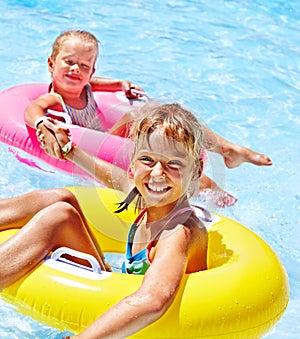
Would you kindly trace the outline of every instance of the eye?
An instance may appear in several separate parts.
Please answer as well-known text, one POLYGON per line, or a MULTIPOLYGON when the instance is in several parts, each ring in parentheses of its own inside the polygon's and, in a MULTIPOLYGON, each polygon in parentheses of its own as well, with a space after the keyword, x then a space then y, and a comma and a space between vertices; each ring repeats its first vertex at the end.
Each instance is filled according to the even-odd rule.
POLYGON ((183 167, 183 163, 179 160, 172 160, 168 162, 168 166, 171 168, 176 169, 182 168, 183 167))
POLYGON ((74 61, 69 59, 65 59, 66 64, 70 65, 71 67, 74 63, 74 61))
POLYGON ((149 165, 153 164, 154 162, 154 160, 149 156, 141 156, 138 160, 144 164, 149 165))
POLYGON ((82 64, 82 68, 86 69, 84 70, 89 70, 90 68, 90 66, 86 64, 82 64))

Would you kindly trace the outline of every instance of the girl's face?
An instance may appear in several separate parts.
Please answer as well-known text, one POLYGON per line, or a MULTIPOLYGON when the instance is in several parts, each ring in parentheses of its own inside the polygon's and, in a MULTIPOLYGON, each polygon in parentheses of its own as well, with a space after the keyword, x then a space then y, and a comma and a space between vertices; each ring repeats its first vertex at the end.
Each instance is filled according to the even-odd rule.
POLYGON ((162 207, 164 206, 175 207, 177 201, 187 194, 195 170, 194 166, 194 162, 191 156, 186 150, 182 144, 167 137, 158 131, 156 131, 149 136, 149 143, 146 142, 145 138, 139 140, 139 144, 134 159, 133 171, 135 184, 144 199, 145 203, 147 207, 162 207))
POLYGON ((95 70, 94 67, 97 56, 97 49, 93 46, 85 44, 79 39, 65 40, 55 60, 50 57, 48 60, 48 69, 51 74, 54 87, 56 91, 60 89, 67 91, 81 92, 86 84, 89 82, 91 77, 95 70))

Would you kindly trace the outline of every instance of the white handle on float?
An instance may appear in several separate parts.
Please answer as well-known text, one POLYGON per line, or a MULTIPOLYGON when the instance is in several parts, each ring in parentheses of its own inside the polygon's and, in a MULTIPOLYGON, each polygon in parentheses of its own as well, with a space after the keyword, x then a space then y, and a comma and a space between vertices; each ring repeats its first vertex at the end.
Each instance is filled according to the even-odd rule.
POLYGON ((99 264, 97 260, 94 256, 72 249, 65 247, 60 247, 53 252, 51 256, 51 259, 57 261, 63 262, 68 264, 86 269, 92 270, 94 273, 101 274, 101 269, 99 264), (67 259, 62 257, 64 255, 70 255, 70 256, 79 258, 88 261, 91 266, 91 269, 87 266, 79 264, 67 259))

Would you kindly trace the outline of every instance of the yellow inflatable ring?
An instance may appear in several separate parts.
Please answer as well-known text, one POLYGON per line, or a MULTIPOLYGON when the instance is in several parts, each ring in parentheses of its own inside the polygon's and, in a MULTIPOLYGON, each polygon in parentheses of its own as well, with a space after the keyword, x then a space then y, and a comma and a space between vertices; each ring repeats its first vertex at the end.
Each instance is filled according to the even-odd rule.
MULTIPOLYGON (((222 216, 215 216, 213 221, 209 226, 208 270, 186 275, 184 281, 176 299, 168 311, 157 322, 137 333, 134 338, 247 338, 259 338, 269 331, 279 319, 287 306, 289 295, 288 279, 285 270, 274 252, 264 241, 251 231, 237 222, 222 216)), ((117 301, 136 290, 144 277, 119 273, 98 273, 75 267, 73 273, 64 268, 73 265, 52 259, 46 260, 32 272, 1 292, 2 297, 17 305, 21 312, 61 330, 70 330, 76 333, 85 328, 117 301), (87 272, 84 277, 82 272, 87 272)), ((72 187, 71 190, 76 194, 93 230, 94 234, 105 252, 124 252, 128 226, 134 218, 134 211, 130 210, 122 216, 118 216, 112 213, 121 197, 119 192, 104 188, 88 187, 72 187)), ((0 242, 4 241, 17 231, 15 230, 0 231, 0 242)))

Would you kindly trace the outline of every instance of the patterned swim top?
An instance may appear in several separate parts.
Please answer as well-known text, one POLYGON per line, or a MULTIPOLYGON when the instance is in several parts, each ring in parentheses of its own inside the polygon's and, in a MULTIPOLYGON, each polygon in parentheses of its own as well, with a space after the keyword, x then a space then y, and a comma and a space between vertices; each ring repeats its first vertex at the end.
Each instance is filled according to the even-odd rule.
POLYGON ((128 236, 126 247, 126 259, 122 265, 122 273, 135 274, 142 275, 146 272, 150 265, 150 262, 149 262, 146 248, 145 248, 134 255, 132 255, 132 246, 134 237, 139 224, 147 209, 144 209, 137 217, 133 224, 131 226, 129 231, 128 236))
POLYGON ((51 110, 47 110, 47 114, 62 116, 65 120, 65 122, 71 124, 96 130, 100 131, 104 131, 101 126, 100 121, 98 115, 98 108, 91 89, 90 85, 86 85, 85 88, 87 92, 87 104, 85 108, 81 109, 77 109, 65 104, 63 98, 58 93, 50 92, 55 95, 60 99, 63 109, 63 113, 51 110))

